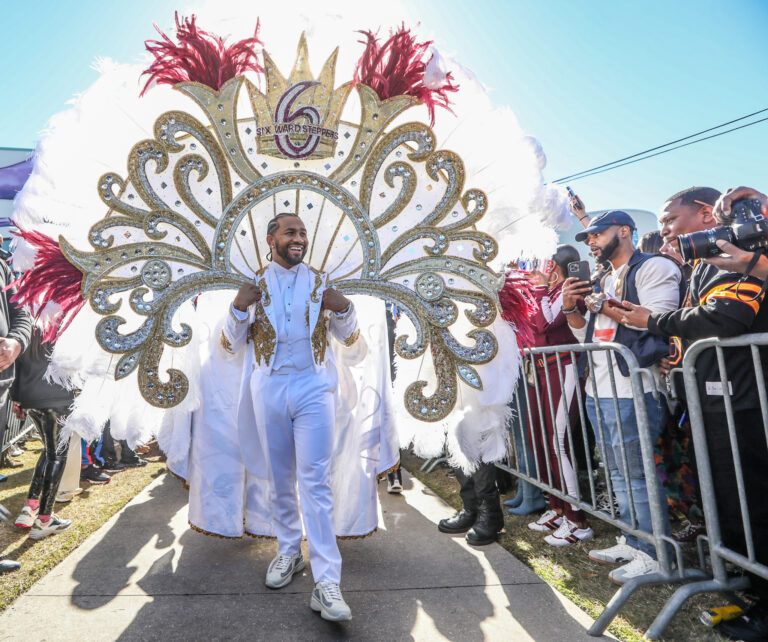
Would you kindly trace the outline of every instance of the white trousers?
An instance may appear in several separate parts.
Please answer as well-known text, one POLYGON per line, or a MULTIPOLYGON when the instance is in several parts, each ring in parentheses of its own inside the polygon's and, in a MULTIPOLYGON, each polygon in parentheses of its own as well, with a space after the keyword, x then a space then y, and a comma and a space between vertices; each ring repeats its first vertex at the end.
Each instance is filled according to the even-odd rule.
MULTIPOLYGON (((559 463, 568 494, 576 498, 578 484, 577 477, 569 457, 574 455, 569 455, 568 451, 569 445, 567 436, 568 416, 572 404, 576 402, 576 387, 578 380, 574 364, 572 363, 564 366, 564 377, 560 397, 557 401, 557 408, 555 418, 555 428, 553 436, 553 453, 559 453, 559 463)), ((572 510, 579 510, 578 506, 571 504, 572 510)))
POLYGON ((255 371, 251 379, 251 390, 255 415, 263 447, 268 456, 274 528, 278 541, 278 554, 293 555, 300 552, 302 529, 297 491, 301 499, 301 510, 307 535, 312 571, 315 582, 325 581, 340 582, 341 558, 336 539, 333 510, 333 496, 330 484, 330 469, 334 443, 335 403, 330 373, 317 373, 311 368, 283 374, 278 370, 267 376, 255 371))

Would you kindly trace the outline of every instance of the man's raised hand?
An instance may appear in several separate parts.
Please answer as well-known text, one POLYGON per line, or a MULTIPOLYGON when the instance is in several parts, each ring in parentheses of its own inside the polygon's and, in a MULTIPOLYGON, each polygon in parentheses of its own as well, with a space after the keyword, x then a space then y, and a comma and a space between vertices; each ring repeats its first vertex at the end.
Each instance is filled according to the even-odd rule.
POLYGON ((732 188, 720 196, 713 209, 713 214, 717 221, 721 223, 729 221, 731 214, 731 207, 734 201, 745 199, 755 199, 759 201, 761 210, 764 216, 768 217, 768 196, 752 188, 740 186, 736 188, 732 188))
POLYGON ((241 286, 234 300, 233 305, 236 309, 245 312, 249 306, 257 302, 261 299, 262 293, 261 289, 257 285, 250 283, 246 283, 241 286))
POLYGON ((343 295, 334 289, 332 288, 328 288, 323 291, 321 309, 341 313, 346 312, 351 304, 351 302, 343 295))

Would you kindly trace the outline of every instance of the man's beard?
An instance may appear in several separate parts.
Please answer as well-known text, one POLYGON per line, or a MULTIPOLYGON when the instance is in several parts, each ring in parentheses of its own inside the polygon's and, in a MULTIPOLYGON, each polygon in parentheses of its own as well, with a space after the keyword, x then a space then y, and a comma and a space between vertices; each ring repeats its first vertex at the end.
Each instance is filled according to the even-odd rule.
POLYGON ((307 251, 307 246, 305 245, 299 258, 292 256, 288 253, 288 247, 296 243, 286 243, 283 245, 276 243, 274 252, 289 265, 294 266, 300 264, 303 260, 307 251))
POLYGON ((620 242, 618 235, 616 235, 604 248, 600 250, 600 255, 596 258, 596 262, 606 267, 615 253, 619 246, 620 242))

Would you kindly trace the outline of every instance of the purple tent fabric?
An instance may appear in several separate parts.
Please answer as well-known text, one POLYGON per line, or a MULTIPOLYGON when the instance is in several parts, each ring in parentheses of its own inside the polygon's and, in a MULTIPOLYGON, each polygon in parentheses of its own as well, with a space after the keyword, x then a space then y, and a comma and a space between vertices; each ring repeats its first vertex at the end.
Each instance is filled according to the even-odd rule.
POLYGON ((18 191, 20 191, 31 173, 33 168, 33 160, 30 158, 26 160, 6 167, 0 168, 0 199, 12 200, 18 191))

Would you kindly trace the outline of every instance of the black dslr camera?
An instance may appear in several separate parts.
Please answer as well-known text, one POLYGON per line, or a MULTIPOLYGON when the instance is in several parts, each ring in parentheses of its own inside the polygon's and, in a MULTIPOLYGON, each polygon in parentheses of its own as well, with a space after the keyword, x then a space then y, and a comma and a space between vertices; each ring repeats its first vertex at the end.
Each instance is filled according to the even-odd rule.
POLYGON ((721 240, 727 241, 746 251, 752 251, 768 247, 768 222, 762 214, 759 200, 754 199, 740 199, 732 204, 731 213, 724 225, 684 235, 678 236, 679 251, 683 260, 687 262, 711 257, 721 254, 722 250, 716 245, 716 241, 721 240))

